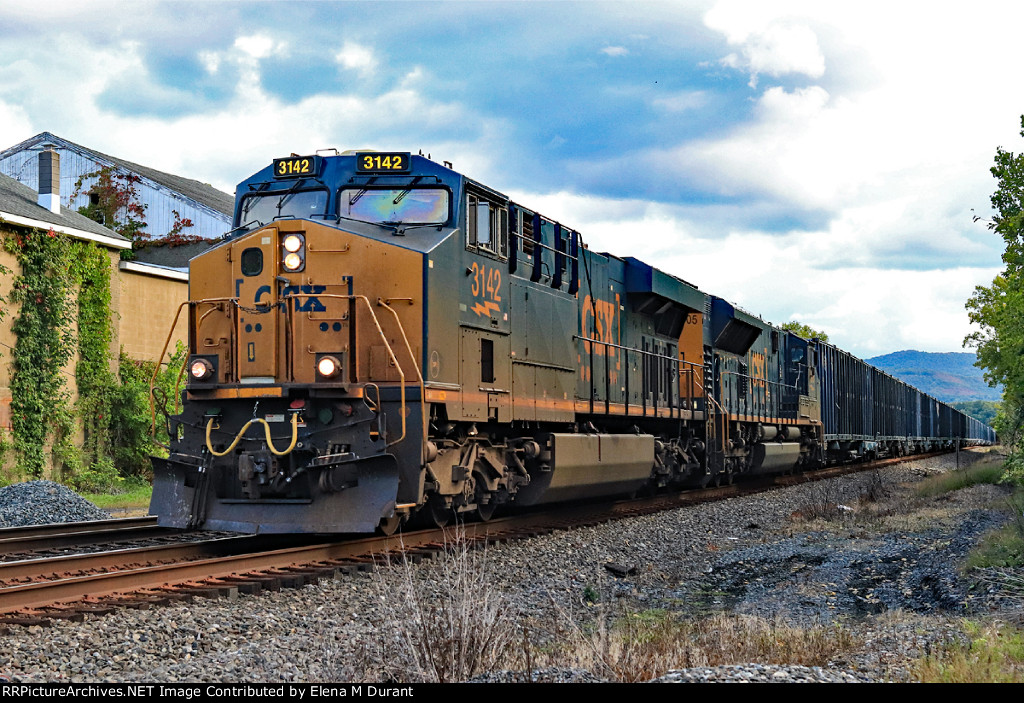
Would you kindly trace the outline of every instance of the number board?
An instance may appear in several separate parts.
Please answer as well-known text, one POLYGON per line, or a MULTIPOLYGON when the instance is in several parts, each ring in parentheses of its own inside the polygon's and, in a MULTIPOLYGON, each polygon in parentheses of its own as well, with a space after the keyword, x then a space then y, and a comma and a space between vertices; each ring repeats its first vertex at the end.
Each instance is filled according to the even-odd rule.
POLYGON ((410 170, 411 161, 409 153, 383 152, 357 154, 357 172, 364 173, 404 173, 410 170))
POLYGON ((298 178, 310 176, 314 177, 318 175, 322 157, 318 156, 292 156, 294 157, 280 158, 273 160, 273 167, 274 177, 279 179, 298 178))

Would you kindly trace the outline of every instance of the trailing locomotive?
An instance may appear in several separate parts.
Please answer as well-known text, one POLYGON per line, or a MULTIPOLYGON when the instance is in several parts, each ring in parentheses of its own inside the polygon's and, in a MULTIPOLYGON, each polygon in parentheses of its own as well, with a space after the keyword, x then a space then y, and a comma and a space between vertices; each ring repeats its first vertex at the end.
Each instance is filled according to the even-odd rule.
POLYGON ((162 525, 253 532, 391 532, 414 515, 439 525, 464 512, 486 519, 502 504, 527 505, 633 492, 642 488, 728 482, 741 475, 801 470, 867 455, 897 454, 995 439, 992 430, 829 345, 788 333, 639 260, 590 251, 578 233, 431 159, 406 153, 363 152, 278 159, 237 187, 234 229, 221 243, 191 261, 188 378, 182 413, 168 418, 170 457, 154 459, 153 511, 162 525))

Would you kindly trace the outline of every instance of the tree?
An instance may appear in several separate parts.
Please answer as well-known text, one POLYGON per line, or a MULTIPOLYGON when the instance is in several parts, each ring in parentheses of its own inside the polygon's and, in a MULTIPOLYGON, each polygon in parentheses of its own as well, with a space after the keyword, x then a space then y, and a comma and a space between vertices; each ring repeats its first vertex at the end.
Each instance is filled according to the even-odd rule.
MULTIPOLYGON (((1024 457, 1019 446, 1024 425, 1024 154, 1016 154, 998 146, 991 172, 998 184, 990 200, 995 214, 987 223, 987 227, 1002 237, 1006 247, 1002 258, 1006 269, 995 278, 990 286, 978 286, 966 304, 970 320, 979 326, 979 330, 967 336, 964 345, 976 348, 978 359, 976 364, 984 369, 986 379, 991 385, 1002 384, 1004 388, 1003 404, 994 424, 1001 438, 1010 449, 1009 474, 1024 480, 1024 457)), ((1024 115, 1022 115, 1020 135, 1024 138, 1024 115)))
POLYGON ((147 206, 139 201, 137 185, 141 180, 140 176, 108 165, 96 171, 82 175, 75 183, 75 189, 71 197, 72 203, 83 191, 84 183, 89 179, 97 179, 89 188, 90 204, 79 209, 80 213, 104 225, 130 240, 135 244, 149 238, 149 234, 143 231, 147 225, 144 219, 147 206))
POLYGON ((792 332, 805 339, 810 339, 815 338, 828 343, 829 338, 827 334, 816 330, 807 325, 795 320, 782 324, 781 329, 792 332))
POLYGON ((950 403, 951 407, 973 417, 978 420, 986 424, 990 425, 994 422, 1000 407, 999 402, 976 400, 974 401, 967 401, 950 403))

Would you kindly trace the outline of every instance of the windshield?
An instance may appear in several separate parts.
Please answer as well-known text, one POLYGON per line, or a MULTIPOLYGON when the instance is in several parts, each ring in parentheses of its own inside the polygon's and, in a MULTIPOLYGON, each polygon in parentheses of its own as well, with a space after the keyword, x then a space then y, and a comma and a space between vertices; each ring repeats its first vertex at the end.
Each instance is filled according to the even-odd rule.
POLYGON ((449 196, 447 190, 439 188, 351 188, 342 190, 340 194, 339 214, 344 217, 372 223, 407 224, 444 224, 449 219, 449 196))
POLYGON ((243 201, 240 219, 240 225, 258 221, 265 224, 279 217, 291 217, 303 219, 309 219, 315 216, 321 217, 325 215, 328 198, 328 193, 325 189, 303 191, 259 193, 246 196, 243 201))

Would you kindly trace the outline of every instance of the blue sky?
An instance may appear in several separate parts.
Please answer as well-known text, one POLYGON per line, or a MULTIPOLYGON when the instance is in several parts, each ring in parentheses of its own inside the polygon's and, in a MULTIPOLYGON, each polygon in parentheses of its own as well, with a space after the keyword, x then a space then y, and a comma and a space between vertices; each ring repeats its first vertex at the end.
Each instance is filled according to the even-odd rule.
POLYGON ((45 130, 116 156, 212 183, 226 191, 277 156, 329 147, 422 151, 581 231, 592 248, 641 258, 778 324, 796 318, 829 333, 833 341, 863 358, 907 348, 956 352, 969 329, 963 305, 975 285, 989 283, 1000 266, 1001 241, 971 217, 986 214, 994 182, 988 171, 997 145, 1019 152, 1024 95, 1017 50, 1024 12, 1007 3, 976 2, 957 11, 919 3, 645 2, 58 2, 0 5, 0 148, 45 130))

